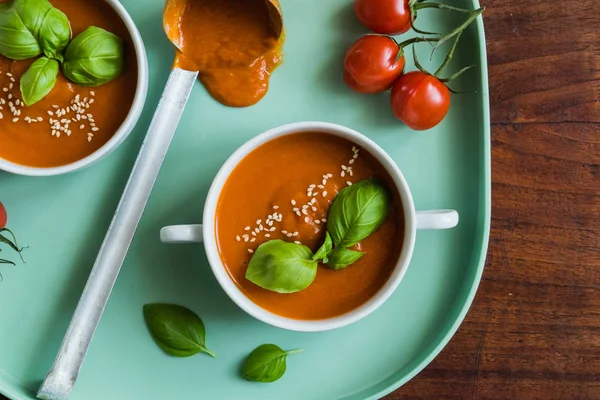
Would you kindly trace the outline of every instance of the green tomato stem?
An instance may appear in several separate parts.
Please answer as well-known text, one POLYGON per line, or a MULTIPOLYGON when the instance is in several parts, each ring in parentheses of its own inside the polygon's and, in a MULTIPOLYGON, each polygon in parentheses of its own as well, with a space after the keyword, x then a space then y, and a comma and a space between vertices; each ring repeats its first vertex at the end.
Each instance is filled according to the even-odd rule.
POLYGON ((422 9, 431 8, 441 9, 459 12, 466 13, 468 14, 472 12, 472 10, 455 7, 440 3, 428 2, 424 3, 422 2, 418 2, 412 6, 415 8, 413 9, 418 10, 422 9))
POLYGON ((296 349, 294 350, 286 351, 286 355, 291 355, 303 352, 305 350, 301 349, 296 349))
POLYGON ((444 61, 433 75, 438 78, 445 69, 451 60, 455 52, 458 43, 463 32, 459 32, 456 36, 452 46, 449 52, 444 61))

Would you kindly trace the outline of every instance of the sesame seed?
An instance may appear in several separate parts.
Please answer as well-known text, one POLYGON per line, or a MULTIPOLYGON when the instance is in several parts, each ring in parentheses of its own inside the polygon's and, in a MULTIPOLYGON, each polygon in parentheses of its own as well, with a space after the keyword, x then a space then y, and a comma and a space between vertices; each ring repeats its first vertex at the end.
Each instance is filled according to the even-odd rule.
POLYGON ((294 238, 295 237, 299 235, 299 231, 298 233, 297 231, 293 233, 294 238))
POLYGON ((321 220, 324 224, 325 222, 326 224, 327 220, 326 218, 322 218, 321 220))
POLYGON ((246 226, 244 229, 244 230, 249 231, 251 229, 250 226, 246 226))
POLYGON ((316 199, 314 197, 309 203, 309 204, 313 204, 316 203, 316 199))
POLYGON ((311 184, 310 186, 309 184, 309 188, 315 188, 316 185, 315 184, 311 184))
POLYGON ((353 155, 353 159, 357 159, 358 157, 358 153, 356 153, 353 155))
POLYGON ((254 252, 254 250, 250 249, 246 250, 251 254, 255 253, 254 252))
POLYGON ((325 197, 327 196, 327 191, 323 191, 322 196, 325 197))
POLYGON ((11 82, 9 85, 9 90, 12 90, 14 87, 14 83, 11 82))
POLYGON ((318 185, 319 190, 320 189, 324 189, 324 186, 322 185, 318 185))
POLYGON ((245 237, 244 240, 244 242, 248 242, 249 241, 249 237, 245 237))
POLYGON ((13 77, 13 74, 9 72, 8 73, 7 71, 6 76, 11 77, 13 77))
POLYGON ((357 150, 356 146, 353 146, 352 149, 353 152, 356 152, 357 150))
POLYGON ((348 171, 350 176, 353 176, 353 170, 349 169, 351 170, 348 171))
POLYGON ((90 95, 93 96, 95 96, 95 92, 94 91, 90 91, 90 95))
POLYGON ((260 229, 259 228, 255 228, 254 232, 257 233, 261 232, 260 231, 260 229))
POLYGON ((353 164, 355 160, 354 158, 350 160, 349 159, 349 164, 353 164))
POLYGON ((327 183, 327 179, 323 179, 322 181, 322 185, 326 185, 327 183))
POLYGON ((100 129, 96 127, 92 127, 91 130, 94 132, 98 131, 100 129))
POLYGON ((307 217, 304 218, 305 223, 309 223, 310 221, 311 220, 307 217))
POLYGON ((268 238, 269 237, 270 237, 272 236, 268 233, 267 232, 264 236, 268 238))
POLYGON ((277 228, 273 227, 271 228, 270 229, 271 233, 272 232, 276 230, 276 229, 277 228))
POLYGON ((279 209, 279 206, 275 205, 272 207, 272 208, 276 210, 279 209))
POLYGON ((348 181, 345 183, 349 186, 353 185, 352 184, 352 182, 348 181))
POLYGON ((312 211, 315 212, 317 211, 317 208, 313 206, 312 208, 311 206, 312 211))
POLYGON ((315 197, 320 193, 316 192, 311 195, 314 197, 315 197))
POLYGON ((236 241, 240 242, 241 240, 240 236, 238 234, 236 237, 236 241))
POLYGON ((252 238, 250 241, 251 243, 256 241, 256 238, 252 238))
POLYGON ((288 232, 286 230, 282 230, 282 234, 286 235, 288 232))
POLYGON ((4 87, 6 88, 3 88, 3 92, 8 92, 8 88, 4 87))
POLYGON ((297 211, 295 212, 297 216, 301 216, 301 215, 300 211, 297 211))
POLYGON ((341 171, 341 177, 345 177, 345 171, 341 171))
POLYGON ((0 119, 4 118, 3 117, 3 115, 0 111, 0 119))
MULTIPOLYGON (((90 105, 94 103, 95 100, 94 99, 90 99, 88 103, 89 105, 90 103, 90 105)), ((87 109, 87 104, 86 107, 87 109)))
POLYGON ((12 94, 8 94, 7 98, 9 99, 9 100, 13 98, 13 95, 12 94))
POLYGON ((322 222, 320 220, 316 220, 314 221, 316 224, 320 224, 322 222))
POLYGON ((13 118, 12 121, 13 122, 18 122, 19 120, 18 116, 17 118, 13 118))
POLYGON ((85 125, 81 124, 83 125, 80 125, 79 129, 84 129, 85 127, 85 125))
POLYGON ((302 206, 302 209, 306 209, 310 206, 307 204, 306 204, 302 206))
POLYGON ((301 244, 301 242, 299 241, 294 241, 295 244, 301 244))
POLYGON ((19 101, 21 100, 17 99, 16 98, 15 105, 19 106, 21 102, 19 101))
POLYGON ((348 167, 344 165, 342 165, 341 168, 342 170, 346 171, 348 167))
POLYGON ((37 120, 38 122, 42 122, 43 120, 43 118, 42 117, 38 117, 37 120))
POLYGON ((263 225, 261 224, 259 227, 260 231, 263 231, 264 229, 263 225))
POLYGON ((307 215, 308 215, 308 213, 306 209, 303 209, 302 212, 302 214, 307 215))
POLYGON ((257 234, 257 232, 253 231, 251 232, 252 236, 256 236, 257 234))
POLYGON ((259 218, 256 222, 257 225, 260 225, 262 222, 261 218, 260 220, 259 218))
POLYGON ((292 205, 296 205, 296 201, 292 199, 291 202, 292 205))
POLYGON ((287 235, 286 233, 286 237, 291 237, 294 235, 292 233, 288 233, 287 235))
POLYGON ((295 212, 299 211, 299 209, 300 208, 294 207, 292 211, 295 212))
POLYGON ((330 178, 331 178, 334 176, 330 173, 329 173, 326 175, 330 178))

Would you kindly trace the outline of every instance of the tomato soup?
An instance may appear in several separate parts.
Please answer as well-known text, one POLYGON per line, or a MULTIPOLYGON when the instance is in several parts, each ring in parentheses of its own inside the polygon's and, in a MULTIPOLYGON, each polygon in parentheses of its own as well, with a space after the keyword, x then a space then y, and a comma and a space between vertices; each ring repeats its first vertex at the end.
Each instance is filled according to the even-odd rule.
POLYGON ((165 11, 165 21, 166 29, 180 32, 177 42, 179 49, 175 65, 183 69, 199 72, 199 78, 213 98, 227 106, 242 107, 253 105, 262 99, 267 92, 270 74, 281 62, 281 46, 284 39, 277 34, 272 12, 266 0, 170 0, 165 11))
POLYGON ((364 256, 351 266, 337 271, 320 264, 315 280, 309 287, 296 293, 280 294, 262 288, 244 278, 250 259, 259 245, 273 239, 302 243, 315 251, 323 243, 329 207, 339 190, 365 179, 376 178, 384 182, 389 189, 393 188, 391 179, 382 166, 372 156, 346 140, 326 133, 312 132, 283 136, 260 146, 242 160, 228 178, 218 200, 215 230, 220 257, 233 281, 256 304, 269 311, 285 317, 304 320, 324 319, 347 313, 369 300, 386 282, 394 269, 402 248, 404 229, 402 206, 398 193, 393 193, 393 206, 388 218, 378 230, 357 245, 355 249, 365 252, 364 256))
POLYGON ((18 164, 33 167, 57 167, 75 162, 93 153, 105 144, 114 134, 126 118, 134 99, 137 83, 137 66, 135 50, 131 39, 125 26, 113 9, 103 1, 59 0, 51 0, 52 5, 66 14, 70 22, 73 37, 92 25, 105 29, 119 36, 125 41, 126 55, 126 69, 123 75, 109 83, 95 88, 85 88, 68 81, 60 72, 56 84, 50 93, 40 101, 28 107, 23 104, 19 87, 20 77, 34 60, 12 61, 0 55, 0 145, 0 158, 18 164))

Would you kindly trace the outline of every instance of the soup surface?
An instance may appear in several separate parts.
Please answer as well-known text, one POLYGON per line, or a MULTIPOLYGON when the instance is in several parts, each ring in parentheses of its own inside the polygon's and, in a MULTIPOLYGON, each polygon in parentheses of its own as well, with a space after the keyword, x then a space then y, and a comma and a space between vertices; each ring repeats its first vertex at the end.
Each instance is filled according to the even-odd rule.
POLYGON ((93 153, 105 144, 114 134, 125 119, 133 102, 137 85, 137 69, 135 49, 126 28, 118 16, 104 1, 58 0, 51 0, 51 4, 66 14, 71 24, 73 37, 92 25, 102 28, 119 36, 125 41, 126 57, 126 69, 123 75, 111 82, 96 88, 85 88, 68 81, 60 72, 55 87, 45 98, 28 108, 22 103, 19 86, 20 78, 34 60, 12 61, 0 55, 0 158, 22 165, 34 167, 54 167, 73 163, 93 153))
POLYGON ((284 38, 276 35, 272 13, 265 0, 169 0, 165 12, 165 21, 166 29, 178 32, 177 46, 180 50, 177 55, 175 65, 185 70, 200 71, 199 78, 213 98, 227 106, 242 107, 253 105, 262 99, 267 92, 270 74, 281 62, 281 48, 284 38))
POLYGON ((255 303, 271 312, 290 318, 307 320, 328 318, 346 313, 365 303, 385 284, 394 268, 402 247, 404 230, 402 207, 398 194, 393 193, 393 207, 386 221, 377 231, 357 245, 356 249, 365 252, 364 256, 349 267, 336 271, 320 264, 315 281, 306 289, 292 294, 279 294, 259 287, 244 277, 253 252, 260 244, 273 239, 302 242, 316 252, 324 238, 328 208, 338 192, 349 184, 370 178, 379 178, 392 189, 391 179, 385 170, 372 156, 346 140, 326 133, 310 132, 283 136, 260 146, 242 160, 229 177, 218 199, 215 229, 220 256, 230 276, 242 291, 255 303), (274 221, 271 226, 265 222, 271 217, 274 221))

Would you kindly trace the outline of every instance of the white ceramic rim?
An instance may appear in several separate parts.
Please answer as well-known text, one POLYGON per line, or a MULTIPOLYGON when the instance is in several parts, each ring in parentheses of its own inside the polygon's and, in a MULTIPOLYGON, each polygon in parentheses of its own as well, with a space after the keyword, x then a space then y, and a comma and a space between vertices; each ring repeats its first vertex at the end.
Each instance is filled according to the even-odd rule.
POLYGON ((203 221, 203 235, 206 252, 212 271, 221 286, 232 300, 241 308, 255 318, 273 326, 289 330, 303 332, 314 332, 330 330, 349 325, 365 317, 374 311, 388 299, 403 279, 413 253, 416 235, 416 214, 413 199, 408 185, 399 168, 387 153, 373 141, 356 131, 340 125, 322 122, 300 122, 277 127, 255 137, 243 145, 231 155, 218 172, 209 190, 204 210, 203 221), (403 247, 396 266, 388 281, 371 299, 359 307, 345 314, 333 318, 320 320, 297 320, 283 317, 265 310, 250 300, 236 285, 226 270, 218 254, 215 235, 215 215, 219 196, 228 177, 241 160, 253 150, 272 139, 294 133, 315 131, 329 133, 349 140, 375 157, 389 173, 400 196, 403 207, 405 222, 405 231, 403 247))
POLYGON ((140 117, 145 103, 148 89, 149 70, 147 57, 145 47, 140 33, 132 19, 120 2, 117 0, 103 0, 115 10, 125 25, 132 39, 136 54, 138 74, 136 93, 129 112, 126 118, 109 141, 100 148, 90 155, 75 162, 63 166, 47 168, 39 168, 20 165, 0 158, 0 169, 14 174, 29 176, 51 176, 60 175, 80 170, 93 164, 108 155, 122 144, 132 131, 140 117))

